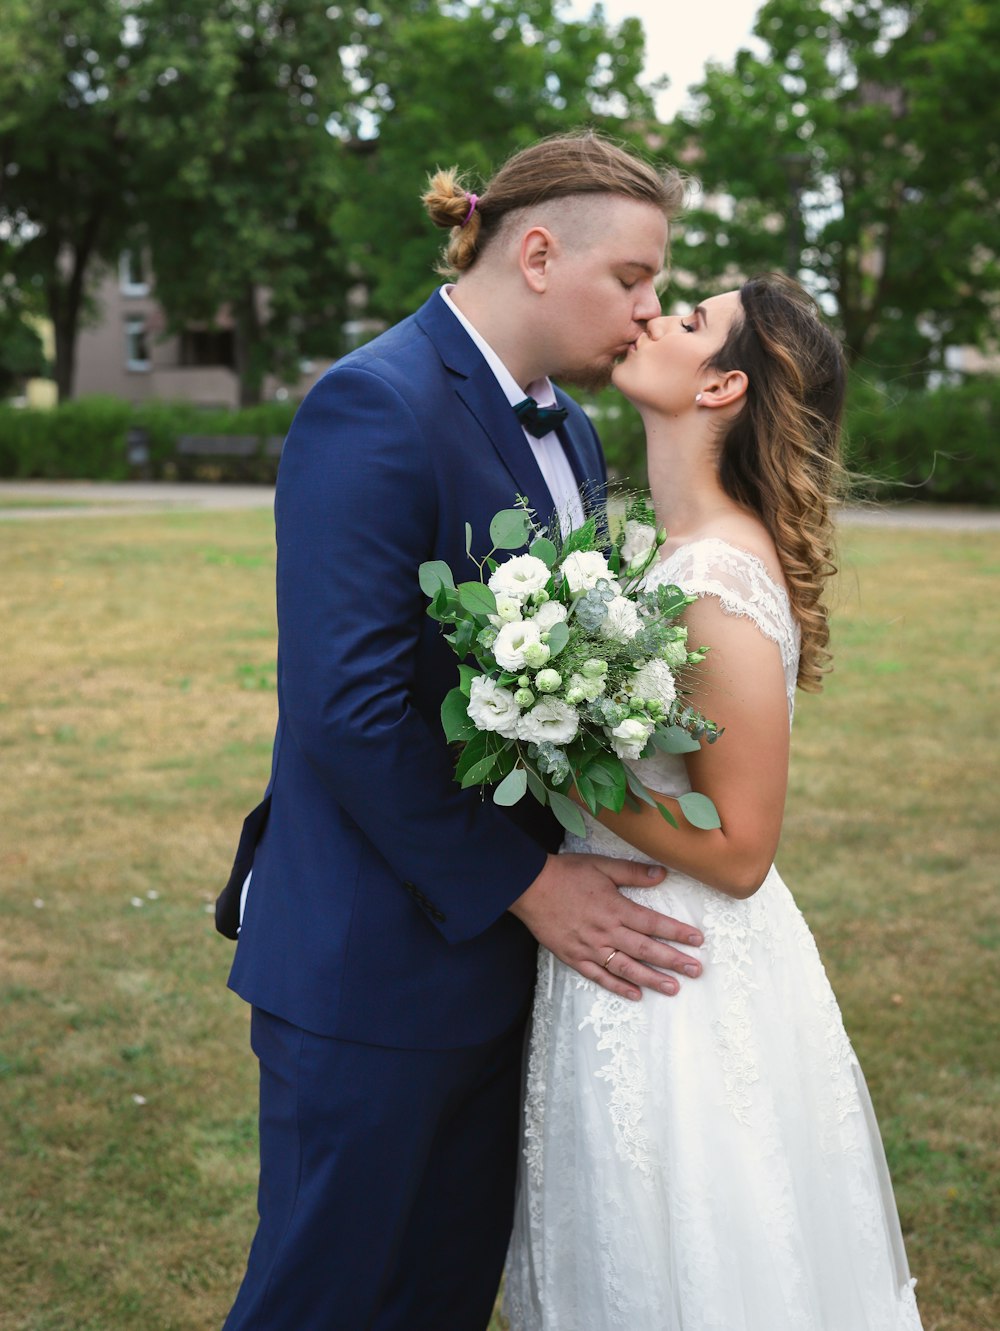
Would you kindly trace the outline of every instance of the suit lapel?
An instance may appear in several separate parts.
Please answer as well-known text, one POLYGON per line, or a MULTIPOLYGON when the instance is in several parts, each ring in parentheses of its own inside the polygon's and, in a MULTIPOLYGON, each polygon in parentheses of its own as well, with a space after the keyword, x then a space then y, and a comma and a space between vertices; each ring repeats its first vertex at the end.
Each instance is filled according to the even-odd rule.
MULTIPOLYGON (((511 503, 515 494, 526 494, 538 513, 547 513, 555 506, 522 428, 488 364, 438 293, 434 293, 416 315, 417 322, 434 344, 444 363, 454 376, 455 393, 489 440, 511 478, 513 487, 511 503)), ((571 464, 576 475, 575 450, 570 450, 571 464)))

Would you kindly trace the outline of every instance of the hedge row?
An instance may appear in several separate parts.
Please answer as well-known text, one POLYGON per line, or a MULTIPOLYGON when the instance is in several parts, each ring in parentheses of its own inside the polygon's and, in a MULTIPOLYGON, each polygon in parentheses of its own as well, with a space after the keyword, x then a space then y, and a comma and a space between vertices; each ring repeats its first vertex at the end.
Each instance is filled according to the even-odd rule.
MULTIPOLYGON (((855 375, 850 384, 845 419, 845 460, 859 497, 887 500, 909 499, 942 503, 1000 504, 1000 378, 979 375, 958 385, 947 385, 931 390, 880 387, 855 375)), ((643 433, 638 416, 612 389, 586 401, 601 434, 610 468, 641 486, 645 478, 643 433)))
MULTIPOLYGON (((241 410, 208 410, 190 404, 151 402, 135 407, 115 397, 91 396, 72 401, 51 410, 21 409, 0 405, 0 477, 18 478, 117 480, 130 476, 129 440, 141 438, 149 454, 144 471, 157 480, 177 475, 176 448, 180 435, 249 436, 259 438, 262 452, 267 438, 286 435, 295 409, 294 403, 271 403, 241 410)), ((273 480, 274 465, 262 459, 253 479, 273 480)))
MULTIPOLYGON (((961 384, 924 391, 879 387, 856 376, 851 384, 846 421, 847 463, 858 478, 859 490, 881 499, 913 498, 937 502, 1000 504, 1000 379, 980 375, 961 384)), ((47 411, 0 406, 0 477, 123 479, 129 475, 127 446, 131 430, 141 429, 149 450, 148 472, 157 479, 177 475, 175 452, 178 437, 184 434, 256 436, 260 441, 287 433, 295 404, 273 403, 239 411, 210 411, 190 405, 154 402, 136 408, 114 398, 90 397, 47 411)), ((638 414, 612 390, 583 399, 601 434, 611 471, 639 486, 644 483, 643 436, 638 414)), ((251 474, 259 480, 273 479, 273 465, 262 460, 251 474)))

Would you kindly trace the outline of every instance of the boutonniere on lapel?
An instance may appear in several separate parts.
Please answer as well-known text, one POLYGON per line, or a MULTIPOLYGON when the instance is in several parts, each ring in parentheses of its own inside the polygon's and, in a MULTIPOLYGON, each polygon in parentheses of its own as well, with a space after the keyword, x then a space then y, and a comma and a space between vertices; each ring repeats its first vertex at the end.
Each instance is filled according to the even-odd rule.
MULTIPOLYGON (((676 826, 674 817, 646 788, 629 763, 659 750, 680 754, 714 742, 722 731, 687 703, 690 674, 705 657, 708 648, 689 649, 681 614, 696 598, 669 584, 647 591, 642 582, 665 538, 644 498, 604 505, 567 537, 537 524, 525 498, 518 496, 515 507, 496 513, 489 527, 491 549, 479 560, 473 553, 474 533, 466 523, 466 551, 480 571, 480 580, 457 583, 445 561, 428 561, 418 567, 420 585, 430 602, 426 612, 440 624, 459 661, 459 682, 443 700, 441 714, 446 740, 463 745, 454 775, 463 787, 490 787, 497 805, 512 806, 528 793, 548 807, 567 830, 585 836, 581 805, 595 815, 602 806, 616 812, 645 800, 676 826)), ((719 827, 716 809, 706 796, 692 791, 679 799, 684 818, 699 828, 719 827)))

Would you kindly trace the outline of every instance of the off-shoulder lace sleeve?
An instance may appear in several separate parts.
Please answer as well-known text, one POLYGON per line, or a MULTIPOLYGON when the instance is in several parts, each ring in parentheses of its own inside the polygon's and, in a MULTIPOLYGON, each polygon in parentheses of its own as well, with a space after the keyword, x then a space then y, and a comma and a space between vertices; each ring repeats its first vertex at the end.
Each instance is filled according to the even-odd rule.
POLYGON ((763 634, 778 645, 784 669, 790 713, 792 709, 799 659, 800 633, 792 614, 787 593, 773 578, 759 557, 720 538, 708 537, 682 546, 653 568, 647 576, 647 586, 672 582, 692 594, 716 597, 726 613, 749 618, 763 634))

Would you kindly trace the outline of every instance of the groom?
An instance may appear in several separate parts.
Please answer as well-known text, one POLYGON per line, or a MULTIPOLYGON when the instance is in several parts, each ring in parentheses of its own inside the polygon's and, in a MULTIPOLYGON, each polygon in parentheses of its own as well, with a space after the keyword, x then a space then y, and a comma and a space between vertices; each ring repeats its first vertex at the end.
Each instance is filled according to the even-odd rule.
POLYGON ((465 524, 472 524, 474 552, 485 554, 491 516, 523 494, 540 517, 558 509, 567 525, 580 516, 578 487, 605 479, 597 437, 585 414, 546 377, 598 385, 660 309, 653 282, 663 263, 669 220, 680 204, 680 184, 599 137, 587 134, 543 141, 510 159, 478 200, 444 175, 444 194, 427 205, 438 224, 456 223, 448 253, 461 275, 404 322, 337 363, 303 401, 284 447, 276 494, 279 717, 267 797, 245 824, 232 879, 219 904, 219 928, 233 936, 245 901, 230 985, 253 1006, 252 1039, 261 1075, 259 1225, 228 1331, 482 1331, 489 1319, 511 1222, 523 1028, 531 997, 537 939, 587 978, 636 999, 643 985, 675 993, 674 968, 697 974, 698 963, 665 940, 698 946, 700 934, 622 897, 618 885, 649 886, 663 875, 642 865, 585 855, 555 855, 562 833, 546 811, 527 799, 510 812, 457 785, 439 718, 440 702, 457 678, 454 658, 426 611, 416 572, 423 560, 445 560, 460 578, 476 576, 466 554, 465 524), (523 425, 512 407, 530 395, 557 407, 556 417, 523 425))

